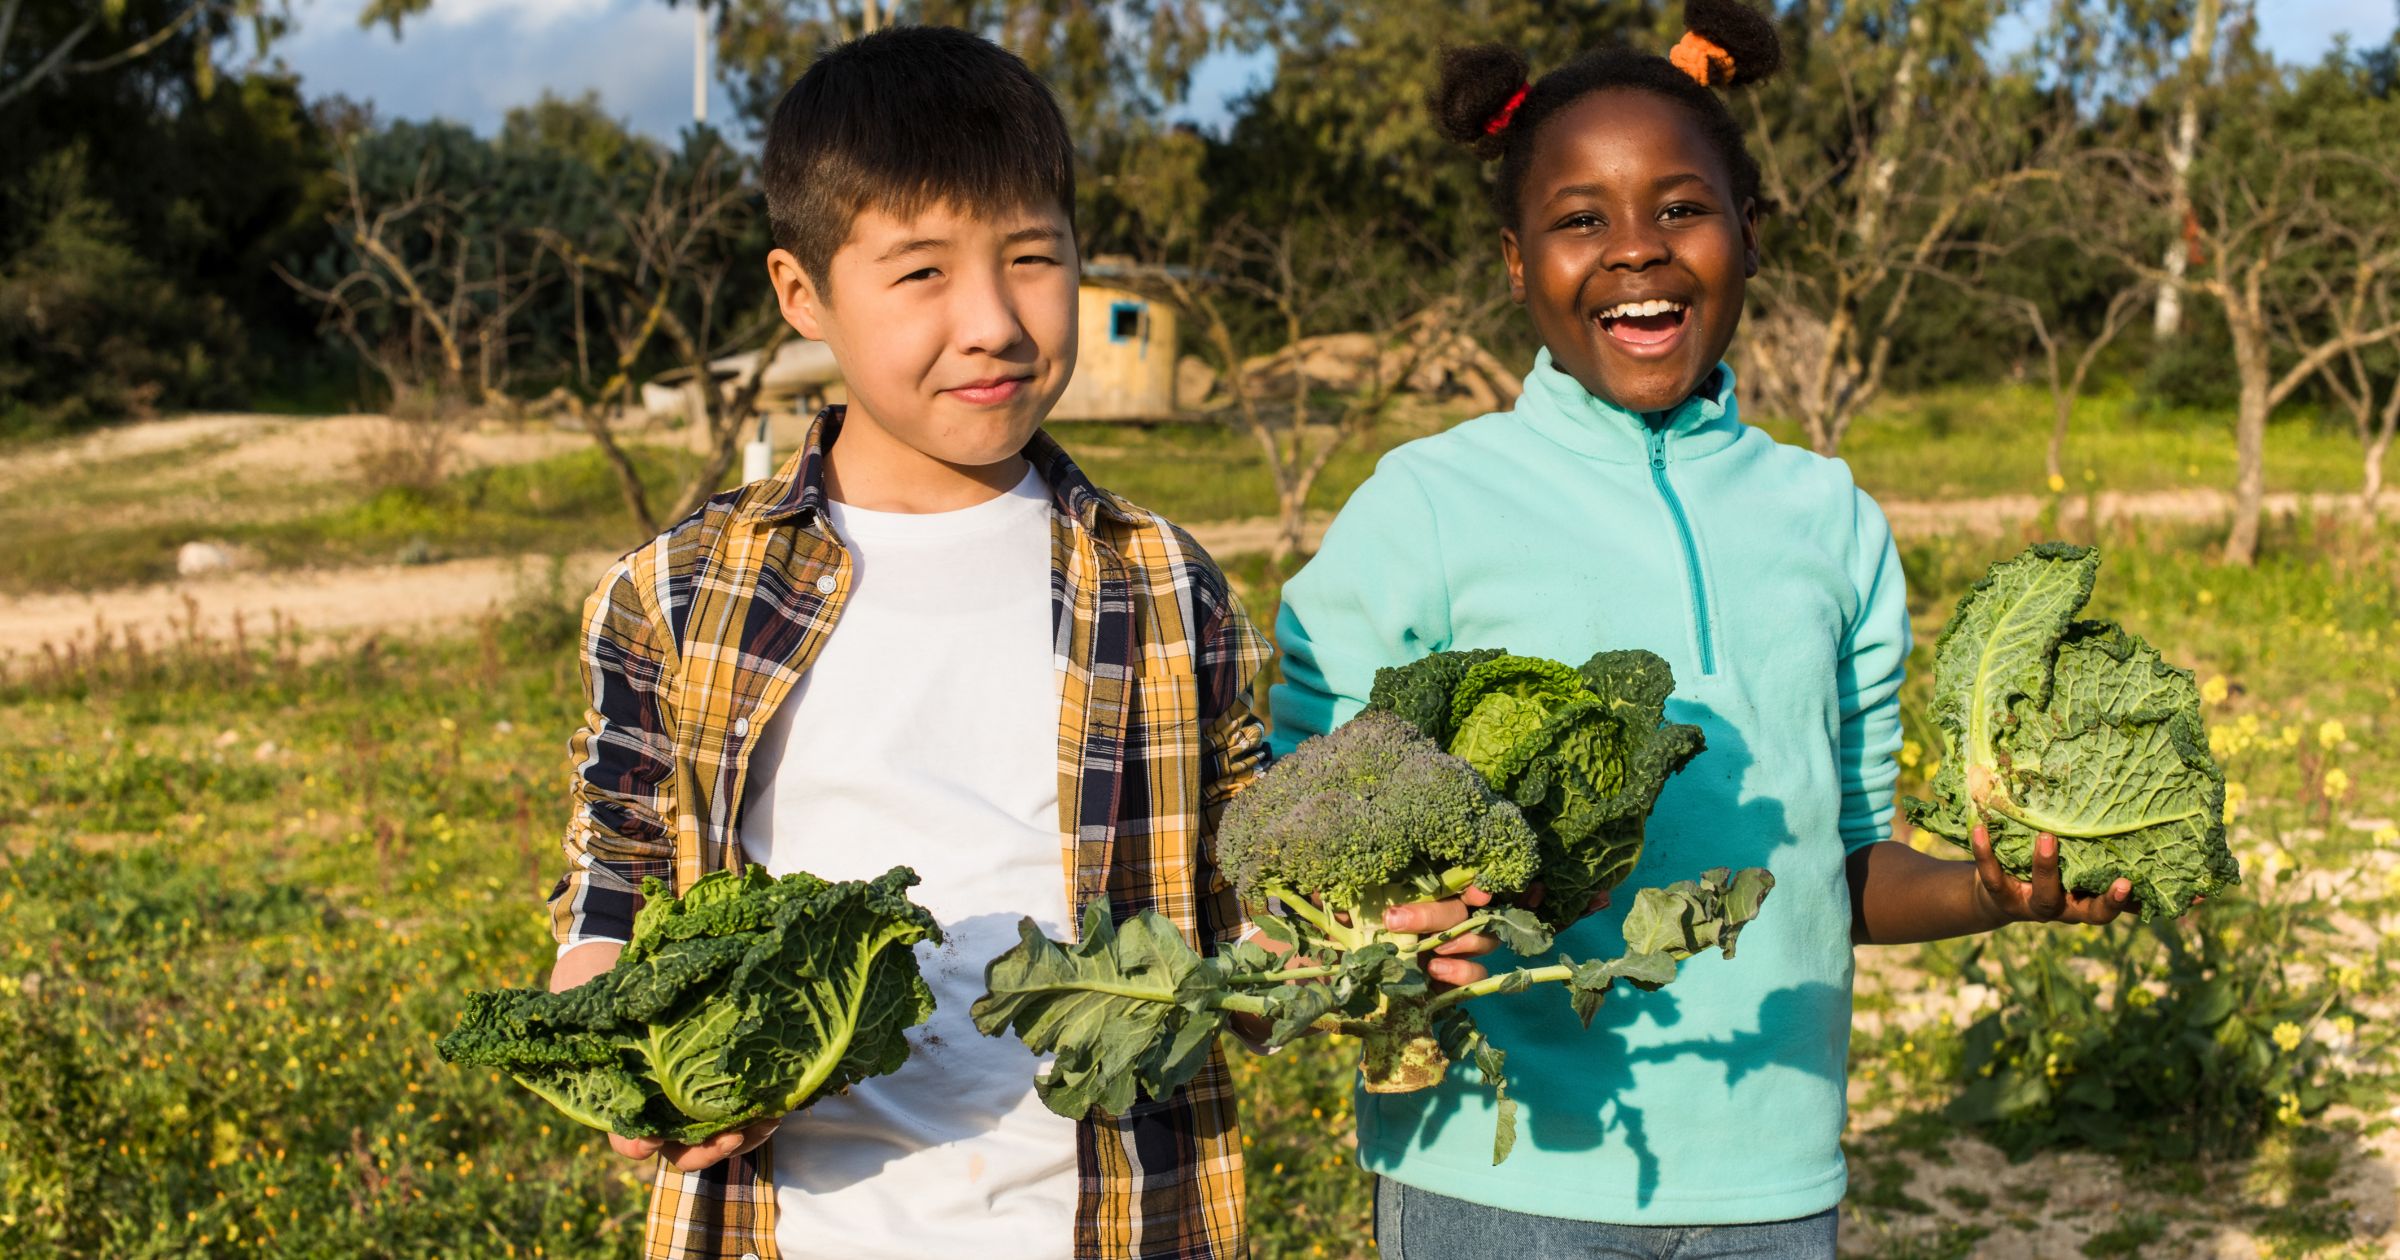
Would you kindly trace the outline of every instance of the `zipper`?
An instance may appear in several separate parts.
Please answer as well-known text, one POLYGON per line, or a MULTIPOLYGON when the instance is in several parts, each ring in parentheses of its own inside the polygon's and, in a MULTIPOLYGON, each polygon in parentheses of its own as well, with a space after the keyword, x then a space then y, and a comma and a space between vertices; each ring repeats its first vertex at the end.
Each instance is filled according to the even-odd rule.
POLYGON ((1677 530, 1684 561, 1702 673, 1709 676, 1716 673, 1712 631, 1702 574, 1694 538, 1687 515, 1667 475, 1665 449, 1666 430, 1663 423, 1647 424, 1647 444, 1651 476, 1654 486, 1668 508, 1677 530))

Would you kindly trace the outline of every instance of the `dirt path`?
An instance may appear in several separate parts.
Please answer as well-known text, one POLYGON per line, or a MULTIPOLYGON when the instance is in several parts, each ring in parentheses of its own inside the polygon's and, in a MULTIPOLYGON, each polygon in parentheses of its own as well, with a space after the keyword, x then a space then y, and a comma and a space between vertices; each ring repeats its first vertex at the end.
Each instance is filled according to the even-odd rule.
MULTIPOLYGON (((0 598, 0 658, 93 639, 99 626, 119 634, 130 628, 148 641, 189 632, 182 625, 196 609, 202 635, 230 636, 237 614, 249 633, 263 633, 277 614, 309 635, 373 629, 407 634, 452 629, 505 606, 546 579, 546 561, 535 556, 460 560, 424 565, 221 575, 94 593, 0 598)), ((1891 502, 1884 505, 1897 533, 1914 536, 1943 531, 1998 534, 2023 526, 2042 506, 2032 495, 1945 502, 1891 502)), ((2186 490, 2098 497, 2102 520, 2206 521, 2230 512, 2230 497, 2216 491, 2186 490)), ((1275 522, 1263 519, 1198 526, 1193 533, 1212 554, 1226 556, 1270 550, 1277 534, 1275 522)), ((588 552, 568 557, 560 579, 569 592, 587 590, 614 557, 612 552, 588 552)), ((2346 509, 2341 496, 2270 495, 2268 512, 2287 515, 2304 505, 2322 513, 2346 509)), ((1314 520, 1306 531, 1311 547, 1323 536, 1324 520, 1314 520)), ((2082 502, 2069 500, 2068 521, 2081 521, 2082 502)))
MULTIPOLYGON (((538 556, 460 560, 416 566, 391 565, 317 571, 246 573, 184 580, 93 594, 51 594, 0 600, 0 659, 135 634, 150 645, 192 634, 195 615, 198 635, 221 640, 232 636, 238 618, 244 633, 259 638, 281 623, 312 636, 372 629, 390 633, 436 633, 471 623, 547 586, 549 561, 538 556)), ((559 576, 567 591, 589 590, 618 553, 594 551, 567 557, 559 576)))

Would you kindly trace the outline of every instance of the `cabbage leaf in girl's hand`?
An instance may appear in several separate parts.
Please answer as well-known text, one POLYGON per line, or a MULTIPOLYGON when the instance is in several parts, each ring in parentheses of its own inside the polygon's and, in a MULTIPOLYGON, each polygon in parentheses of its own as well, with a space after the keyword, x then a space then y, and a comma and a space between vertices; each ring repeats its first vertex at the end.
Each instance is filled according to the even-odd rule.
POLYGON ((2075 620, 2092 593, 2101 557, 2092 549, 2046 542, 1994 567, 1963 599, 1936 646, 1933 716, 1946 745, 1930 799, 1904 802, 1910 822, 1966 846, 1978 820, 1988 828, 1997 860, 2013 877, 2029 878, 2036 835, 2046 832, 2059 838, 2062 881, 2072 891, 2097 894, 2122 877, 2130 882, 2143 919, 2184 914, 2196 900, 2240 881, 2225 835, 2223 774, 2209 753, 2197 689, 2189 672, 2167 664, 2151 646, 2110 622, 2075 620))

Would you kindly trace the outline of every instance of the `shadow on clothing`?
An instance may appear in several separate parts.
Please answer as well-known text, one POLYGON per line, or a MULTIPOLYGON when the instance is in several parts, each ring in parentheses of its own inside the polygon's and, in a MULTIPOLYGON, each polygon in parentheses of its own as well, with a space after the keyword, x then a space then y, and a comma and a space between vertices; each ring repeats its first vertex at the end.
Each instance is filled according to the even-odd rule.
MULTIPOLYGON (((1685 1021, 1684 1001, 1673 986, 1648 993, 1621 983, 1612 990, 1587 1030, 1572 1020, 1564 993, 1557 985, 1477 1001, 1478 1020, 1521 1073, 1533 1062, 1576 1062, 1582 1069, 1572 1080, 1528 1097, 1520 1087, 1519 1142, 1548 1152, 1596 1150, 1614 1134, 1636 1158, 1639 1202, 1649 1204, 1660 1186, 1652 1117, 1628 1101, 1635 1065, 1710 1058, 1726 1064, 1729 1085, 1761 1067, 1778 1064, 1822 1073, 1824 1056, 1809 1031, 1825 1029, 1828 1007, 1846 1012, 1849 993, 1834 984, 1807 983, 1771 992, 1750 1020, 1711 1018, 1709 1024, 1748 1026, 1734 1035, 1634 1049, 1627 1034, 1641 1024, 1670 1029, 1685 1021)), ((1654 834, 1611 907, 1584 920, 1559 938, 1558 952, 1576 960, 1619 956, 1625 950, 1621 924, 1637 890, 1695 878, 1711 867, 1777 866, 1776 857, 1795 845, 1781 802, 1768 793, 1745 793, 1756 762, 1735 726, 1699 704, 1680 700, 1670 703, 1669 720, 1702 725, 1709 747, 1668 783, 1680 818, 1710 820, 1706 833, 1654 834)), ((1454 1087, 1385 1099, 1378 1113, 1389 1142, 1435 1140, 1459 1111, 1463 1089, 1454 1087)), ((1684 969, 1742 965, 1711 951, 1685 961, 1684 969)), ((1459 1068, 1465 1088, 1482 1089, 1470 1068, 1459 1068)), ((1518 964, 1504 952, 1491 963, 1495 972, 1518 964)), ((1780 887, 1776 896, 1810 895, 1805 890, 1780 887)), ((1771 895, 1761 916, 1773 915, 1777 903, 1771 895)), ((1654 1121, 1672 1126, 1683 1121, 1670 1115, 1654 1121)), ((1832 1025, 1846 1028, 1846 1018, 1837 1012, 1832 1025)))

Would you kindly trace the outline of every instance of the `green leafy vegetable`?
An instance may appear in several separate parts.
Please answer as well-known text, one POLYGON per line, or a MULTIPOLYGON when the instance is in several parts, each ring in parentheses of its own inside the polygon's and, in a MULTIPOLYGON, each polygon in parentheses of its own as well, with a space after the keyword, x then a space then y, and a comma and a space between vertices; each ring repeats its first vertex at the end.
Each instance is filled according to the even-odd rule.
POLYGON ((1614 887, 1629 874, 1639 857, 1645 821, 1667 779, 1705 746, 1698 727, 1664 723, 1665 704, 1675 685, 1670 666, 1652 652, 1634 650, 1599 653, 1578 669, 1551 660, 1478 650, 1435 653, 1410 664, 1378 671, 1368 709, 1393 712, 1475 768, 1501 796, 1515 804, 1540 840, 1545 919, 1555 928, 1572 922, 1593 895, 1614 887))
POLYGON ((1095 902, 1072 947, 1048 941, 1028 919, 1019 946, 992 962, 972 1018, 987 1036, 1013 1030, 1034 1051, 1056 1056, 1038 1093, 1060 1115, 1125 1111, 1139 1096, 1164 1097, 1192 1078, 1232 1015, 1256 1016, 1273 1046, 1319 1030, 1360 1037, 1362 1078, 1369 1091, 1407 1092, 1438 1084, 1454 1062, 1471 1061, 1500 1098, 1495 1163, 1513 1146, 1515 1105, 1508 1095, 1504 1054, 1477 1031, 1467 1005, 1479 997, 1556 983, 1586 1024, 1617 981, 1652 989, 1673 980, 1681 960, 1713 947, 1728 956, 1774 882, 1765 870, 1711 870, 1700 880, 1640 891, 1624 922, 1629 951, 1620 958, 1527 966, 1437 994, 1422 962, 1455 936, 1486 931, 1524 960, 1553 953, 1553 925, 1531 909, 1496 901, 1440 936, 1387 931, 1382 913, 1391 906, 1454 895, 1472 884, 1497 894, 1564 886, 1579 912, 1590 897, 1592 873, 1630 862, 1658 782, 1696 751, 1699 733, 1685 726, 1660 747, 1659 712, 1672 677, 1619 679, 1606 671, 1646 663, 1627 653, 1593 658, 1617 690, 1603 691, 1566 666, 1492 653, 1449 653, 1420 673, 1393 678, 1392 700, 1297 748, 1229 806, 1218 835, 1219 860, 1278 954, 1256 938, 1204 959, 1165 919, 1146 909, 1119 925, 1095 902), (1528 798, 1550 819, 1598 820, 1568 833, 1612 853, 1598 860, 1541 829, 1519 805, 1528 798), (1467 738, 1495 771, 1444 751, 1418 722, 1467 738), (1551 784, 1512 800, 1494 790, 1494 774, 1551 784))
POLYGON ((1985 822, 2000 866, 2018 878, 2029 877, 2035 837, 2044 831, 2059 837, 2062 881, 2078 893, 2099 893, 2121 877, 2131 882, 2143 919, 2181 915, 2197 900, 2238 882, 2240 870, 2225 841, 2223 773, 2210 755, 2192 674, 2165 663, 2153 647, 2111 623, 2076 619, 2093 590, 2101 557, 2093 549, 2046 542, 1996 566, 1964 597, 1936 644, 1933 716, 1946 748, 1928 800, 1909 798, 1904 804, 1911 822, 1967 847, 1976 821, 1985 822))
POLYGON ((689 1142, 804 1106, 818 1096, 897 1069, 909 1054, 903 1031, 931 1016, 934 999, 919 975, 913 945, 942 939, 933 917, 906 897, 916 874, 901 866, 872 881, 832 883, 802 873, 775 880, 754 864, 743 873, 711 872, 676 899, 658 879, 644 880, 645 905, 636 917, 633 938, 611 970, 563 994, 523 989, 470 993, 459 1023, 436 1047, 451 1062, 502 1069, 578 1122, 616 1134, 689 1142))

